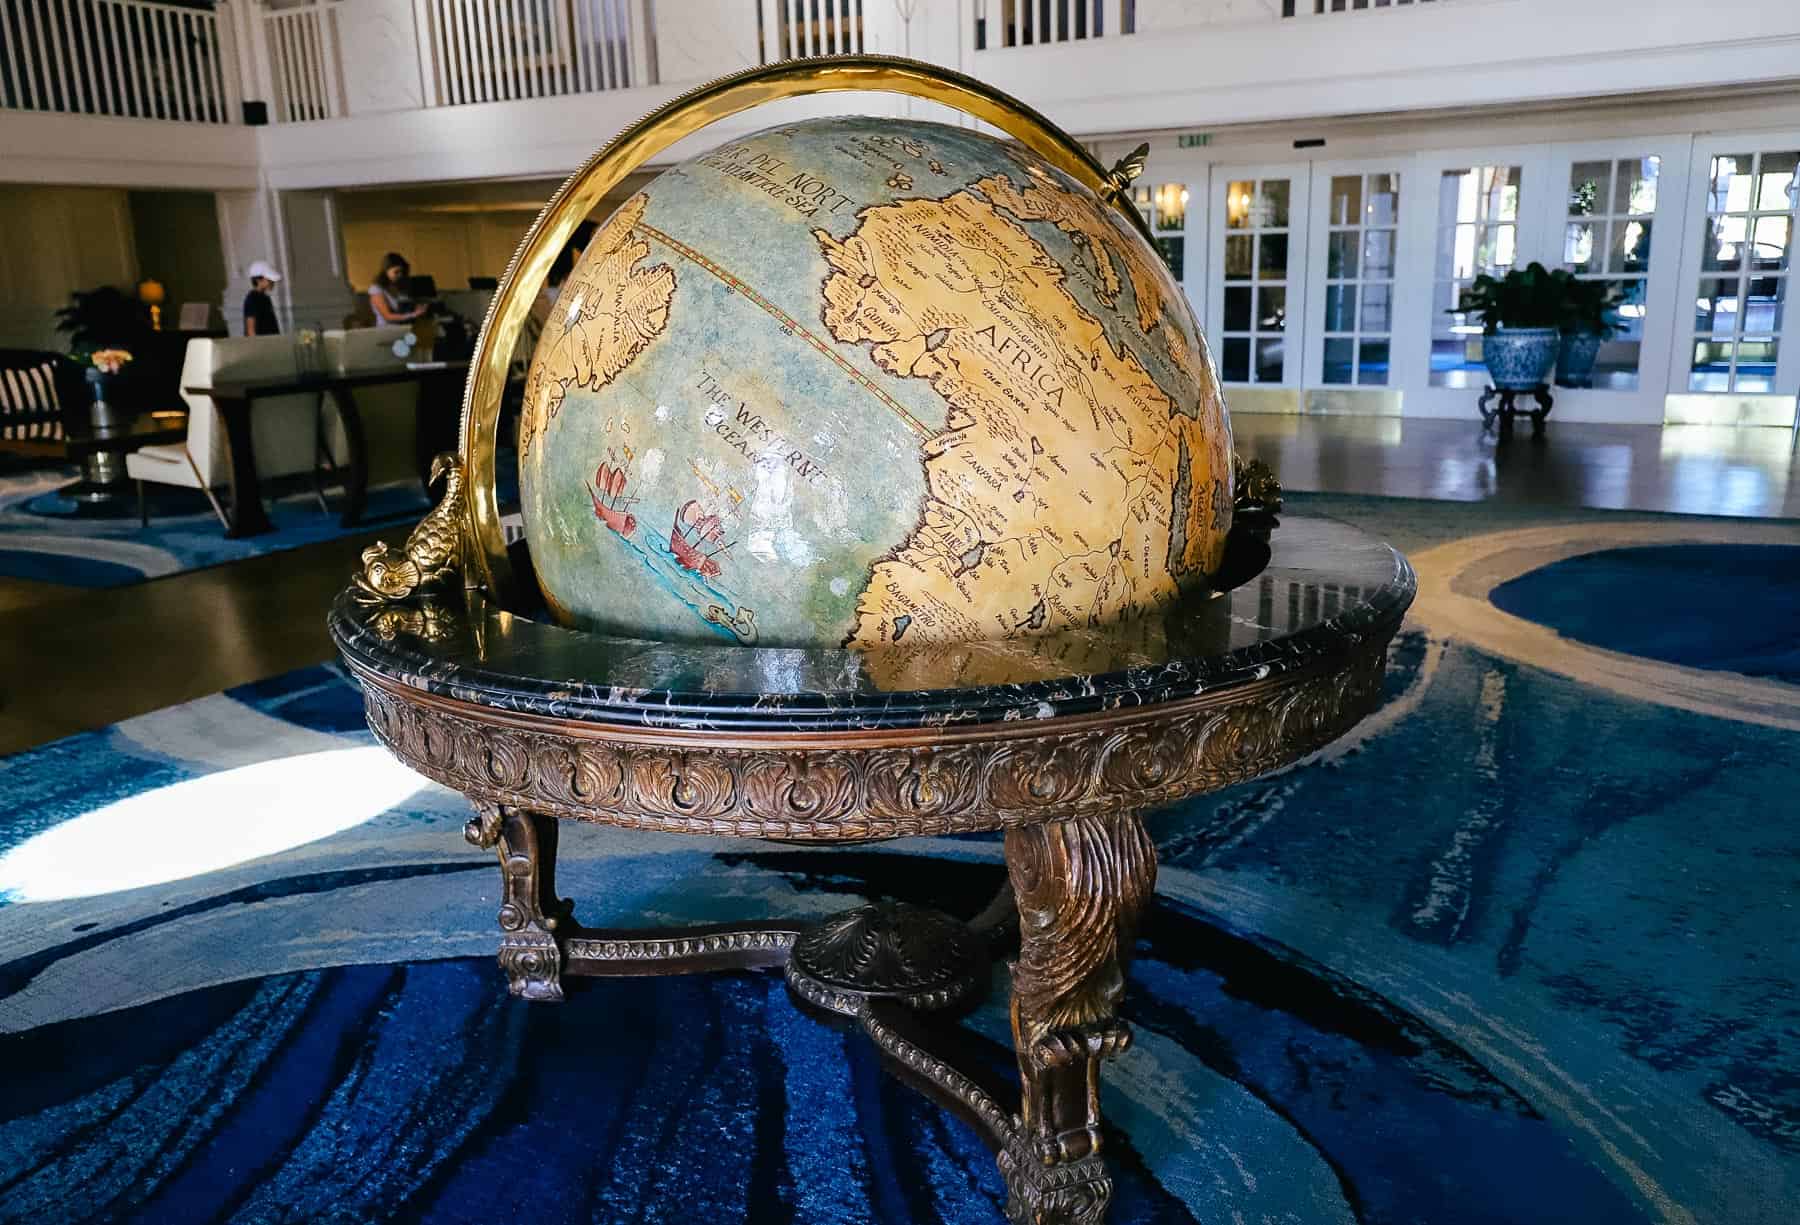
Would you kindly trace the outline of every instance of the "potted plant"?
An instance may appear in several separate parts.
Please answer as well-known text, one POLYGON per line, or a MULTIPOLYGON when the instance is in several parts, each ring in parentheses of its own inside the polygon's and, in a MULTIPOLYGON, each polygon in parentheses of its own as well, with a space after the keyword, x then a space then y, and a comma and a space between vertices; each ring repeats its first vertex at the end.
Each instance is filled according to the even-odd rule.
POLYGON ((1601 343, 1621 330, 1615 312, 1625 297, 1606 282, 1597 280, 1582 280, 1569 275, 1565 285, 1563 318, 1560 325, 1561 336, 1555 382, 1564 387, 1591 387, 1593 370, 1601 343))
POLYGON ((93 290, 73 293, 71 304, 57 312, 57 330, 69 335, 72 359, 83 367, 94 396, 91 417, 95 430, 111 430, 129 422, 139 406, 131 370, 133 355, 147 348, 151 332, 144 304, 115 287, 105 286, 93 290))
POLYGON ((1496 389, 1525 390, 1543 384, 1558 355, 1568 274, 1560 270, 1553 273, 1535 261, 1523 269, 1512 269, 1502 279, 1481 274, 1461 295, 1454 312, 1474 315, 1483 325, 1483 358, 1496 389))

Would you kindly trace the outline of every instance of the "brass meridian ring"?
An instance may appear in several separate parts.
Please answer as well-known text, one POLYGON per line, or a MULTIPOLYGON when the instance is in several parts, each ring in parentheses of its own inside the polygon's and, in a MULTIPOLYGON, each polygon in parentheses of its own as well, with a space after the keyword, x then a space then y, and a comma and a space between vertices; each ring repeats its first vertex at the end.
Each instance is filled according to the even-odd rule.
POLYGON ((504 608, 518 608, 516 581, 506 551, 495 482, 497 421, 512 355, 536 291, 580 222, 626 177, 678 141, 712 123, 769 102, 821 93, 863 90, 898 94, 948 105, 996 127, 1114 205, 1148 241, 1147 225, 1118 185, 1085 148, 1028 105, 956 71, 898 57, 856 55, 774 63, 725 76, 684 93, 623 130, 564 182, 535 220, 513 256, 484 320, 465 389, 461 431, 469 557, 491 597, 504 608))

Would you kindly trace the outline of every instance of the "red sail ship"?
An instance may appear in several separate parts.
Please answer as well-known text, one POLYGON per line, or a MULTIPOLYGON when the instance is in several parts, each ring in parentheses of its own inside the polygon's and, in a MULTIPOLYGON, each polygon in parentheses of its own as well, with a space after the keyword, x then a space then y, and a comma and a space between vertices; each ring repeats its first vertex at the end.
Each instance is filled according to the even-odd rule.
POLYGON ((635 516, 625 509, 622 497, 627 481, 625 470, 602 463, 596 471, 594 484, 589 487, 596 517, 621 536, 630 536, 636 527, 635 516))
POLYGON ((731 546, 724 538, 724 525, 719 516, 708 511, 698 500, 690 499, 676 513, 670 536, 670 546, 678 565, 705 578, 719 577, 721 569, 715 557, 731 546))

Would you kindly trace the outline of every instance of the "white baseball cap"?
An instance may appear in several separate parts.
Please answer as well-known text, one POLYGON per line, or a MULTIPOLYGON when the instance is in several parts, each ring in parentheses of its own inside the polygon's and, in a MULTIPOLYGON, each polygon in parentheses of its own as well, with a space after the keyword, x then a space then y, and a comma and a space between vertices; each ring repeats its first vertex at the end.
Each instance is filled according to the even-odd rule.
POLYGON ((271 264, 264 260, 256 260, 248 267, 247 274, 251 279, 264 278, 277 283, 283 279, 280 273, 271 264))

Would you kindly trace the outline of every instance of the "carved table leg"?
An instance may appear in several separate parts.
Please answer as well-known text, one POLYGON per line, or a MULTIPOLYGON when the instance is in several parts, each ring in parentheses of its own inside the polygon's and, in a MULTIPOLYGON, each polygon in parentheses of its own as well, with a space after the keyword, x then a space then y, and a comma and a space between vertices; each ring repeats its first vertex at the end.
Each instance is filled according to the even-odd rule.
POLYGON ((997 1158, 1008 1187, 1008 1213, 1013 1222, 1046 1225, 1099 1222, 1104 1216, 1113 1186, 1100 1156, 1099 1062, 1127 1048, 1129 1030, 1116 1017, 1140 909, 1153 890, 1156 869, 1154 849, 1137 813, 1129 811, 1009 829, 1005 837, 1005 855, 1021 921, 1021 950, 1013 971, 1012 1024, 1022 1083, 1022 1106, 1018 1129, 997 1158))
POLYGON ((513 994, 534 1001, 560 1001, 564 998, 560 980, 563 958, 559 929, 569 920, 570 904, 556 898, 554 876, 558 828, 556 819, 513 807, 477 802, 477 817, 465 827, 465 838, 481 847, 497 847, 502 877, 502 903, 497 918, 503 934, 498 958, 513 994))

